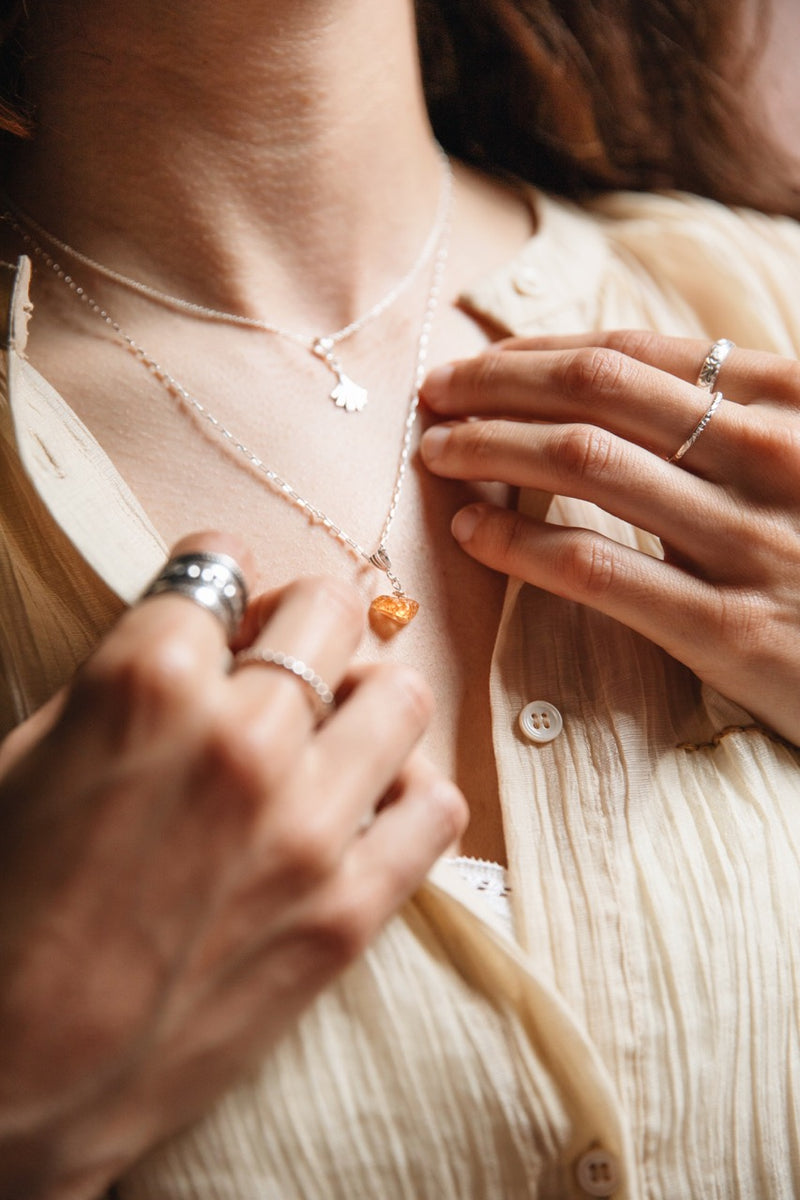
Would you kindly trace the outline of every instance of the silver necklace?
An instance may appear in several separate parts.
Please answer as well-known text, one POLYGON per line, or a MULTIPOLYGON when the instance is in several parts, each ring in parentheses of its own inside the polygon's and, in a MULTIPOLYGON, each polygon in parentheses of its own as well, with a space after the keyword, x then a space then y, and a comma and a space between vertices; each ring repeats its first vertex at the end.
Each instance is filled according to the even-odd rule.
POLYGON ((233 433, 198 399, 135 340, 36 240, 19 222, 15 213, 8 210, 2 213, 2 219, 14 230, 34 256, 48 267, 114 334, 120 342, 158 381, 163 387, 212 425, 217 432, 260 473, 275 493, 320 526, 348 550, 385 574, 392 586, 392 595, 379 595, 372 600, 370 612, 399 626, 409 623, 419 610, 419 603, 407 595, 393 568, 386 544, 397 512, 408 465, 419 400, 419 392, 424 376, 431 331, 438 303, 449 250, 450 203, 440 228, 431 275, 431 280, 416 348, 413 378, 395 479, 387 512, 378 537, 375 550, 371 552, 335 522, 319 507, 304 497, 286 480, 271 468, 233 433))
POLYGON ((338 344, 357 333, 388 310, 411 286, 440 244, 449 213, 453 181, 451 164, 445 153, 439 148, 442 176, 438 203, 434 221, 419 254, 409 271, 375 304, 359 317, 340 329, 323 335, 294 331, 272 322, 208 307, 169 294, 125 275, 97 261, 63 241, 44 228, 5 196, 5 202, 15 217, 46 243, 104 278, 163 306, 205 320, 241 326, 277 336, 300 346, 325 364, 337 380, 328 394, 337 406, 347 412, 361 412, 368 402, 368 391, 345 373, 335 350, 338 344))

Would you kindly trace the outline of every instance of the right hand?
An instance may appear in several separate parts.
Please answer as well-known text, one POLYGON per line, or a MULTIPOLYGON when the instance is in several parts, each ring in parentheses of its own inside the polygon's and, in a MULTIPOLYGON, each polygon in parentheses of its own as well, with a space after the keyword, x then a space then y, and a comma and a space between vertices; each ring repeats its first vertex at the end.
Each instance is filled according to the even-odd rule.
MULTIPOLYGON (((349 672, 363 620, 357 595, 334 580, 303 580, 252 604, 244 623, 244 641, 292 653, 312 665, 344 698, 333 715, 317 728, 305 688, 286 671, 255 666, 228 675, 222 626, 205 611, 173 593, 151 598, 128 612, 77 675, 62 701, 15 732, 3 749, 0 801, 0 1192, 5 1200, 83 1200, 97 1195, 151 1146, 197 1117, 284 1031, 327 982, 361 952, 463 829, 466 811, 460 793, 413 750, 431 714, 429 689, 407 668, 382 666, 349 672), (377 816, 364 832, 363 821, 380 804, 377 816)), ((205 534, 178 547, 232 552, 223 538, 205 534)))

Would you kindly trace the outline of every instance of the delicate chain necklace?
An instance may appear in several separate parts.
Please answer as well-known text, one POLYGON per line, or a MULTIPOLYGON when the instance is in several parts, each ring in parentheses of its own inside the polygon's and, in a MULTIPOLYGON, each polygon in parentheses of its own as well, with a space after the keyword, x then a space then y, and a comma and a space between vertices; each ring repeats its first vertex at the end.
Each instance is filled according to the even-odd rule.
POLYGON ((387 549, 388 537, 396 515, 406 474, 432 327, 439 299, 449 249, 450 203, 441 225, 422 322, 416 348, 414 372, 396 473, 388 509, 373 552, 369 551, 335 522, 318 506, 309 501, 242 442, 202 403, 194 396, 130 335, 111 316, 36 240, 19 222, 15 213, 6 210, 1 217, 17 234, 34 256, 45 264, 116 336, 127 350, 148 369, 165 389, 187 405, 206 421, 263 476, 276 494, 305 514, 353 553, 384 573, 392 584, 392 595, 378 595, 371 603, 370 611, 399 625, 406 625, 418 613, 419 603, 407 595, 393 568, 387 549))
POLYGON ((359 317, 337 331, 323 335, 293 331, 271 322, 204 306, 169 294, 125 275, 93 259, 52 234, 6 197, 4 201, 13 214, 42 240, 103 278, 173 310, 206 320, 237 325, 278 336, 300 346, 325 364, 336 377, 336 382, 328 395, 337 406, 347 412, 361 412, 368 402, 368 391, 347 375, 334 351, 337 345, 358 332, 385 312, 409 289, 441 242, 449 211, 453 183, 452 170, 448 157, 439 149, 442 176, 439 199, 433 224, 418 256, 411 268, 379 301, 359 317))

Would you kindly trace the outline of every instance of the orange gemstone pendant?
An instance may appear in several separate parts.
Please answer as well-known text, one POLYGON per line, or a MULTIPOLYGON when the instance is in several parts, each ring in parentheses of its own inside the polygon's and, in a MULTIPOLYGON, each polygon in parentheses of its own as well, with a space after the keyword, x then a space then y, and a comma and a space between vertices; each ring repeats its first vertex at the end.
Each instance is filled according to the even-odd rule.
POLYGON ((401 626, 409 623, 415 616, 419 609, 419 603, 405 595, 397 594, 390 595, 380 595, 373 600, 370 606, 370 611, 388 619, 401 626))

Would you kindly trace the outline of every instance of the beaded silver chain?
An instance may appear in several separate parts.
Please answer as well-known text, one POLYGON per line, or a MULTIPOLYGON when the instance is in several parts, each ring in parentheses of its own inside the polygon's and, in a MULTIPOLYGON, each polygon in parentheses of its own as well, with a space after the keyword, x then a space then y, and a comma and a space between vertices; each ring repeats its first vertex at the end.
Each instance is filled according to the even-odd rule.
POLYGON ((378 301, 364 313, 340 329, 328 334, 320 335, 295 331, 262 319, 208 307, 167 293, 115 270, 85 254, 45 229, 7 197, 2 197, 13 216, 45 243, 109 281, 168 308, 205 320, 236 325, 277 336, 296 344, 323 362, 336 377, 336 382, 329 393, 336 406, 348 412, 361 412, 367 404, 368 391, 345 373, 335 351, 337 344, 357 333, 388 310, 411 286, 440 244, 449 213, 453 181, 452 169, 447 155, 439 148, 441 167, 441 186, 434 221, 419 253, 409 271, 378 301))
MULTIPOLYGON (((158 381, 166 390, 192 409, 207 422, 264 477, 274 492, 309 518, 357 556, 384 573, 390 581, 395 598, 411 606, 411 616, 392 618, 403 624, 410 620, 418 606, 408 596, 393 569, 386 545, 398 508, 410 456, 411 442, 419 404, 419 391, 423 380, 432 327, 439 300, 449 250, 450 204, 440 230, 422 322, 416 348, 414 372, 395 479, 387 512, 373 552, 369 551, 335 522, 319 507, 304 497, 286 480, 270 467, 217 418, 214 414, 119 325, 104 307, 89 294, 33 236, 9 209, 2 213, 2 218, 15 232, 34 256, 48 267, 70 290, 74 295, 110 329, 119 341, 158 381)), ((385 612, 379 602, 390 598, 378 597, 372 603, 385 612)))

